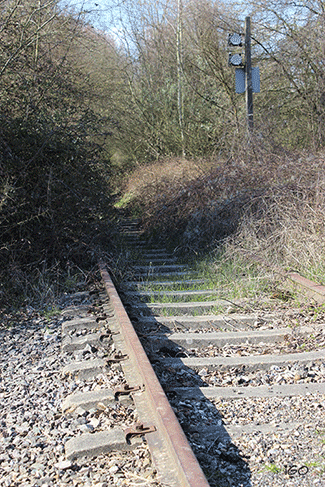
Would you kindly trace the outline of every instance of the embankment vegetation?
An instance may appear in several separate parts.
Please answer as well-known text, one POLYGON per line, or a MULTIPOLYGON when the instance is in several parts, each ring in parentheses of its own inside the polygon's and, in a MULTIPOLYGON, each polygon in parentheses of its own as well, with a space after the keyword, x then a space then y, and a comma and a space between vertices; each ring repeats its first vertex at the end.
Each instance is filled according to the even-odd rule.
POLYGON ((153 138, 140 158, 134 153, 137 165, 124 182, 124 194, 118 205, 127 207, 142 218, 143 225, 153 235, 170 239, 176 247, 191 254, 214 249, 226 259, 238 259, 239 266, 255 253, 270 263, 299 271, 310 278, 324 283, 325 230, 323 217, 325 176, 324 153, 324 79, 323 63, 324 43, 321 35, 325 17, 322 1, 311 1, 298 6, 288 1, 266 2, 260 0, 249 3, 252 25, 253 65, 259 67, 261 75, 261 93, 254 95, 254 133, 247 137, 247 129, 244 96, 235 94, 233 69, 228 66, 227 36, 229 32, 243 32, 243 14, 233 6, 212 2, 178 2, 169 8, 165 5, 158 13, 157 6, 147 10, 148 23, 144 27, 137 22, 135 43, 141 76, 133 79, 133 92, 139 91, 136 99, 141 100, 141 115, 150 117, 148 126, 159 138, 153 138), (148 164, 143 163, 149 153, 148 164))
POLYGON ((14 0, 0 2, 1 13, 0 78, 0 229, 0 300, 13 303, 29 295, 32 285, 32 274, 39 275, 40 269, 58 269, 57 263, 61 261, 61 268, 66 269, 85 261, 96 246, 97 234, 107 216, 110 200, 109 167, 102 140, 108 130, 107 112, 101 114, 97 107, 102 105, 103 87, 95 84, 90 72, 90 59, 93 67, 105 56, 107 64, 116 55, 109 39, 90 28, 79 15, 59 9, 58 2, 51 0, 47 2, 14 0))
POLYGON ((0 48, 0 279, 0 299, 7 304, 29 297, 28 281, 31 274, 39 274, 41 269, 67 269, 93 262, 100 251, 110 251, 116 207, 122 207, 141 217, 144 226, 151 235, 168 237, 176 246, 191 253, 219 248, 229 257, 258 253, 275 263, 298 270, 321 281, 324 271, 324 144, 325 140, 324 11, 322 1, 313 0, 297 5, 285 0, 274 2, 252 1, 243 13, 240 5, 205 0, 195 1, 180 0, 151 2, 132 0, 110 3, 113 22, 100 29, 94 21, 94 12, 63 7, 55 0, 2 0, 0 28, 2 41, 0 48), (243 19, 249 12, 252 22, 253 65, 261 69, 261 93, 254 95, 254 133, 248 137, 244 96, 235 93, 234 69, 228 66, 228 32, 243 32, 243 19))

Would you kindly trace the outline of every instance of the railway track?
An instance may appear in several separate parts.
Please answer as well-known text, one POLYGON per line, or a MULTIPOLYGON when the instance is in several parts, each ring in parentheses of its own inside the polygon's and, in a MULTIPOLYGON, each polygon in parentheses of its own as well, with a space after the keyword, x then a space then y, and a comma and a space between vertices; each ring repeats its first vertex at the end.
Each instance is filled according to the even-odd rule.
POLYGON ((310 319, 288 305, 275 307, 268 302, 253 303, 249 300, 228 300, 226 290, 214 289, 187 266, 178 262, 166 249, 143 241, 135 223, 127 221, 122 225, 123 241, 134 259, 131 273, 120 283, 118 294, 102 261, 100 268, 107 296, 100 294, 96 313, 91 316, 86 311, 63 322, 63 350, 75 353, 88 347, 104 351, 101 356, 83 361, 73 361, 64 368, 63 375, 90 380, 113 367, 121 367, 124 376, 117 390, 105 389, 68 396, 63 404, 64 412, 80 409, 109 408, 117 404, 130 404, 138 423, 116 425, 111 430, 88 433, 70 439, 64 447, 67 461, 85 456, 90 457, 116 450, 133 450, 145 439, 158 472, 157 482, 165 486, 235 486, 322 486, 325 479, 325 419, 324 408, 325 386, 325 345, 324 322, 310 319))

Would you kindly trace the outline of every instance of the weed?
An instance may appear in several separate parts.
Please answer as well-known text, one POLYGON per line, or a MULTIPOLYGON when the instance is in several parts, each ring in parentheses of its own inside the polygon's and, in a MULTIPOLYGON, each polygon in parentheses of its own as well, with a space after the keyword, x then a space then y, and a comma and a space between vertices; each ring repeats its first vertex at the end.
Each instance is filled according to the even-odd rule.
POLYGON ((54 305, 55 306, 50 306, 45 308, 43 312, 43 316, 49 321, 55 316, 59 314, 60 314, 61 311, 58 307, 54 305))
POLYGON ((274 464, 270 464, 268 465, 264 464, 263 467, 262 471, 268 471, 273 473, 276 474, 280 473, 282 470, 282 469, 274 464))
POLYGON ((314 322, 324 317, 325 313, 325 304, 320 304, 322 305, 316 305, 308 307, 307 310, 308 313, 311 317, 311 321, 314 322))
POLYGON ((74 290, 78 281, 78 277, 79 276, 75 275, 74 276, 68 275, 64 281, 63 286, 66 288, 67 292, 74 290))
POLYGON ((114 205, 115 208, 119 209, 126 208, 130 202, 134 197, 134 196, 131 191, 130 193, 125 193, 121 199, 117 201, 114 205))
POLYGON ((308 462, 310 463, 305 463, 305 464, 308 468, 313 467, 317 467, 321 465, 321 463, 319 462, 308 462))
MULTIPOLYGON (((324 284, 325 266, 325 226, 324 222, 325 194, 323 190, 325 182, 325 171, 322 154, 309 157, 310 163, 305 164, 305 155, 264 153, 262 148, 259 153, 263 164, 248 151, 247 156, 225 161, 221 159, 205 161, 166 159, 153 165, 139 168, 128 178, 125 195, 133 197, 129 202, 130 208, 134 205, 142 209, 142 223, 146 231, 162 235, 182 256, 191 257, 196 263, 209 251, 215 249, 215 254, 197 267, 199 273, 221 284, 232 284, 233 296, 244 295, 251 297, 263 291, 268 294, 267 281, 262 275, 280 265, 289 271, 295 270, 312 279, 324 284), (268 265, 253 263, 252 254, 258 254, 268 265)), ((289 295, 281 294, 286 300, 289 295)), ((268 279, 276 279, 271 275, 268 279)))
POLYGON ((325 430, 315 430, 315 434, 318 435, 325 435, 325 430))
POLYGON ((149 298, 151 303, 159 302, 162 303, 189 303, 193 302, 202 303, 209 301, 213 301, 218 299, 220 295, 216 295, 212 292, 206 296, 205 295, 195 294, 195 289, 192 294, 187 294, 189 295, 184 294, 178 295, 177 294, 171 295, 167 295, 162 292, 160 296, 154 295, 149 298))

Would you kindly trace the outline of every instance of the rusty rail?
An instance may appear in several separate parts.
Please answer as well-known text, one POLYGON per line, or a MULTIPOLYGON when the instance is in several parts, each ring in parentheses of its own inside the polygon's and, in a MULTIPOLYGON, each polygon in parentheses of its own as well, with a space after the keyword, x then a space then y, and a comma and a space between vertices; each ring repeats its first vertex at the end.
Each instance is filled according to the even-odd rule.
POLYGON ((295 288, 301 291, 309 297, 315 300, 316 303, 321 304, 325 304, 325 286, 314 282, 302 276, 296 272, 292 271, 286 271, 280 267, 275 265, 271 264, 264 259, 257 255, 253 253, 241 252, 247 256, 254 261, 263 265, 264 266, 269 268, 278 274, 283 278, 291 281, 291 286, 297 287, 295 288))
POLYGON ((183 487, 209 487, 208 482, 194 454, 159 382, 120 299, 104 263, 100 261, 99 267, 110 302, 114 310, 119 333, 122 339, 121 346, 125 345, 124 353, 128 354, 128 359, 121 363, 130 387, 143 386, 142 392, 132 394, 135 402, 141 422, 154 426, 156 431, 150 432, 146 437, 154 462, 162 481, 168 486, 183 487))

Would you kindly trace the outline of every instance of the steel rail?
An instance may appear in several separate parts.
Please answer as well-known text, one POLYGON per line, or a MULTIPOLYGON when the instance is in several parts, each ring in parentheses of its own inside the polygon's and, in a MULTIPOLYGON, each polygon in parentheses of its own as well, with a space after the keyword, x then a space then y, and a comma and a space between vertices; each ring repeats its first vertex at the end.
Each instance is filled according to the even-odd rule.
POLYGON ((292 271, 286 271, 282 268, 278 266, 271 264, 256 254, 252 253, 246 253, 252 260, 261 264, 269 268, 278 274, 285 279, 289 279, 291 282, 291 286, 295 287, 301 290, 308 296, 312 298, 319 304, 325 303, 325 286, 310 280, 302 276, 298 272, 292 271))
MULTIPOLYGON (((174 413, 142 346, 103 261, 99 261, 99 266, 102 279, 111 304, 114 310, 120 333, 126 345, 128 357, 123 368, 125 372, 129 371, 130 379, 134 381, 134 372, 144 386, 144 391, 133 395, 136 405, 138 399, 140 405, 145 407, 145 420, 152 422, 156 428, 155 432, 149 433, 146 437, 155 465, 162 481, 165 485, 181 487, 209 487, 208 482, 174 413)), ((144 414, 140 406, 139 417, 144 414)))

